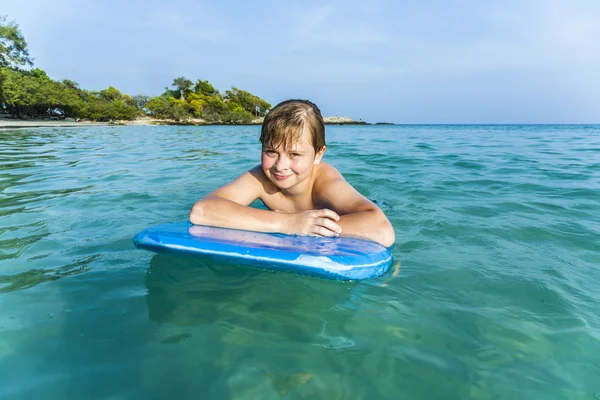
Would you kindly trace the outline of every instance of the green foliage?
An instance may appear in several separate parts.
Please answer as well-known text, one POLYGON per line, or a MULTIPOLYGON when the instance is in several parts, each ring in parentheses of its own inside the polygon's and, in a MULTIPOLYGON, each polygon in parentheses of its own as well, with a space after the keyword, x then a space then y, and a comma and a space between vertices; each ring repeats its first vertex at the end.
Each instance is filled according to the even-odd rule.
POLYGON ((110 85, 108 89, 99 91, 98 94, 101 98, 109 102, 117 100, 121 100, 123 96, 119 90, 111 86, 110 85))
POLYGON ((6 68, 1 68, 0 73, 1 96, 0 100, 8 112, 18 117, 25 117, 47 115, 53 112, 63 114, 68 114, 77 109, 77 103, 79 99, 76 92, 59 82, 53 81, 47 77, 44 71, 37 69, 30 71, 19 71, 6 68))
POLYGON ((146 111, 146 105, 147 103, 150 99, 150 97, 145 95, 140 94, 132 97, 133 103, 134 105, 139 111, 144 112, 146 111))
POLYGON ((49 82, 51 81, 46 72, 38 68, 36 68, 31 70, 23 72, 25 74, 44 82, 49 82))
POLYGON ((186 101, 165 96, 159 96, 151 99, 146 104, 146 109, 154 116, 161 119, 172 119, 176 121, 180 121, 188 119, 191 117, 190 111, 186 101))
POLYGON ((221 116, 227 112, 227 110, 221 98, 216 96, 207 97, 206 102, 202 110, 201 117, 208 121, 221 121, 221 116))
POLYGON ((29 55, 26 42, 17 24, 13 21, 7 21, 7 15, 0 15, 0 67, 7 67, 16 69, 22 67, 32 66, 33 62, 29 55))
POLYGON ((195 117, 202 118, 208 122, 237 123, 246 123, 251 121, 271 105, 248 92, 234 88, 223 97, 206 81, 197 81, 203 84, 198 86, 200 93, 189 91, 182 99, 177 92, 175 97, 168 93, 152 98, 142 95, 130 96, 111 86, 97 92, 80 89, 77 83, 69 80, 57 81, 50 79, 44 71, 38 68, 28 71, 24 71, 7 68, 0 68, 0 105, 8 112, 20 118, 41 117, 53 115, 102 121, 117 120, 130 120, 144 114, 149 114, 158 118, 182 121, 195 117))
POLYGON ((187 79, 184 77, 178 77, 173 80, 172 86, 174 86, 179 94, 179 98, 183 100, 186 95, 190 92, 193 85, 192 81, 187 79))
POLYGON ((268 111, 272 107, 269 103, 250 93, 246 91, 239 89, 235 87, 232 87, 232 90, 227 90, 225 93, 225 99, 232 101, 238 104, 246 111, 253 115, 255 115, 258 117, 264 117, 268 111))
POLYGON ((254 116, 248 112, 240 108, 241 109, 232 110, 228 111, 221 116, 221 121, 231 123, 246 123, 251 122, 254 118, 254 116))
POLYGON ((186 99, 188 103, 189 108, 194 117, 201 117, 203 108, 207 102, 210 98, 209 96, 194 93, 190 93, 186 99))
POLYGON ((126 103, 126 101, 122 99, 117 99, 108 101, 98 93, 93 93, 88 97, 88 101, 85 102, 79 113, 79 117, 82 118, 98 121, 123 120, 131 120, 135 118, 139 115, 137 108, 126 103))
POLYGON ((250 93, 233 87, 231 91, 227 91, 224 97, 209 82, 198 79, 192 89, 191 81, 182 76, 173 80, 172 86, 176 88, 175 90, 167 88, 164 93, 160 96, 149 99, 146 104, 147 111, 155 117, 180 121, 194 117, 203 119, 208 122, 237 123, 248 123, 258 116, 264 116, 271 106, 269 103, 250 93))
POLYGON ((64 86, 70 89, 79 90, 79 84, 71 80, 65 79, 62 82, 64 86))
POLYGON ((218 90, 217 90, 207 81, 203 81, 199 79, 196 83, 194 87, 194 92, 197 94, 201 94, 207 96, 214 96, 219 94, 218 90))
POLYGON ((254 117, 251 113, 247 111, 239 104, 234 101, 226 101, 224 104, 227 110, 222 116, 221 120, 224 122, 248 122, 253 121, 254 117))
POLYGON ((181 98, 181 94, 179 90, 173 90, 167 87, 165 87, 165 92, 159 96, 162 96, 176 98, 180 99, 181 98))
POLYGON ((5 110, 19 118, 38 117, 53 115, 60 115, 65 117, 84 118, 101 121, 116 120, 131 120, 139 115, 138 109, 133 105, 133 99, 127 95, 123 95, 116 89, 112 87, 98 92, 88 92, 80 89, 76 83, 67 80, 60 82, 51 80, 43 70, 37 68, 30 71, 22 71, 6 68, 0 68, 0 103, 4 105, 5 110))
POLYGON ((190 118, 191 116, 189 110, 188 103, 184 100, 170 99, 170 106, 169 110, 172 118, 176 121, 182 121, 190 118))
POLYGON ((88 119, 99 121, 120 120, 131 120, 141 115, 148 114, 161 118, 180 121, 195 117, 202 118, 208 122, 238 123, 249 122, 258 116, 263 117, 272 105, 250 93, 233 87, 223 95, 208 81, 198 79, 195 84, 190 80, 182 76, 174 79, 172 83, 173 90, 167 87, 162 95, 153 98, 143 95, 130 96, 111 86, 98 92, 81 89, 77 83, 71 80, 54 81, 42 70, 38 68, 27 70, 21 69, 33 64, 28 52, 26 42, 15 22, 7 22, 7 16, 0 16, 0 112, 7 112, 19 118, 58 116, 88 119))
POLYGON ((158 118, 168 118, 169 99, 168 97, 163 95, 164 96, 159 96, 149 99, 146 103, 146 108, 150 113, 152 115, 158 118))

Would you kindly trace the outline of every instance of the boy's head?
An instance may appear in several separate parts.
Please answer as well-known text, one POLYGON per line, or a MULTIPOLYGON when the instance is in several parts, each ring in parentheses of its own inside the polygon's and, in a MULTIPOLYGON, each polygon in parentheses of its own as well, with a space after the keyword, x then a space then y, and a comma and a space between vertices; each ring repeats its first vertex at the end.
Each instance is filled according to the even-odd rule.
POLYGON ((263 146, 267 145, 275 148, 281 145, 286 149, 299 141, 305 128, 310 132, 311 143, 316 153, 325 147, 325 132, 323 120, 321 113, 318 107, 310 101, 304 100, 287 100, 275 106, 266 116, 262 125, 260 140, 263 146))

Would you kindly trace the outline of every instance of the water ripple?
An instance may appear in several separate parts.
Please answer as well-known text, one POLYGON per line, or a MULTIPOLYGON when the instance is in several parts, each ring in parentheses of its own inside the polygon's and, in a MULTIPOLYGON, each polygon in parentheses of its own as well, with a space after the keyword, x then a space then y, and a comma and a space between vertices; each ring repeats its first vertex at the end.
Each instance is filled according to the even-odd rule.
POLYGON ((84 397, 96 392, 101 397, 182 397, 191 392, 217 398, 277 398, 282 394, 303 398, 589 398, 600 391, 596 382, 600 369, 596 354, 600 348, 600 293, 600 249, 600 126, 409 125, 405 126, 328 126, 326 160, 338 168, 350 183, 383 209, 395 227, 397 240, 393 250, 397 265, 384 277, 364 282, 335 282, 170 255, 154 255, 133 249, 131 236, 150 225, 185 219, 193 201, 260 162, 259 127, 109 127, 0 130, 0 303, 0 369, 9 385, 0 390, 18 397, 84 397))

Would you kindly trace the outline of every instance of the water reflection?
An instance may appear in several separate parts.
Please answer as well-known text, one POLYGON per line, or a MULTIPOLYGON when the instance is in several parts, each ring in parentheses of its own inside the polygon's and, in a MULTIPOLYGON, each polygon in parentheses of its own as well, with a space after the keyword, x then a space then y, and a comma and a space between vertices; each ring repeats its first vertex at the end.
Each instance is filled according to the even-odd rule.
POLYGON ((70 276, 86 272, 90 269, 89 264, 100 256, 94 254, 93 256, 85 257, 74 262, 58 268, 46 269, 33 269, 11 275, 0 275, 0 293, 4 293, 31 288, 45 282, 54 281, 64 277, 70 276))
POLYGON ((218 318, 218 313, 221 302, 234 302, 241 297, 249 279, 260 274, 265 274, 262 270, 247 268, 240 268, 230 264, 215 266, 209 261, 204 261, 189 257, 166 254, 157 254, 152 259, 144 281, 148 293, 146 297, 150 320, 161 323, 167 323, 183 326, 194 326, 214 323, 218 318))
POLYGON ((161 325, 162 336, 161 344, 167 346, 184 346, 194 353, 193 358, 220 377, 214 386, 225 390, 231 398, 276 398, 294 394, 314 393, 314 380, 321 362, 330 363, 332 354, 327 356, 323 351, 348 351, 357 345, 349 322, 361 311, 356 302, 362 292, 370 287, 357 282, 343 282, 302 276, 213 261, 208 259, 157 253, 151 260, 144 282, 147 289, 146 301, 150 320, 161 325))
POLYGON ((355 314, 357 293, 369 287, 355 282, 344 282, 300 276, 215 261, 208 259, 157 253, 152 259, 144 281, 147 288, 146 299, 150 320, 160 323, 166 323, 182 326, 219 325, 227 334, 224 339, 236 344, 256 345, 257 342, 266 344, 273 340, 280 340, 298 343, 308 343, 326 347, 335 347, 335 343, 350 343, 339 338, 343 335, 339 332, 340 312, 347 318, 355 314))

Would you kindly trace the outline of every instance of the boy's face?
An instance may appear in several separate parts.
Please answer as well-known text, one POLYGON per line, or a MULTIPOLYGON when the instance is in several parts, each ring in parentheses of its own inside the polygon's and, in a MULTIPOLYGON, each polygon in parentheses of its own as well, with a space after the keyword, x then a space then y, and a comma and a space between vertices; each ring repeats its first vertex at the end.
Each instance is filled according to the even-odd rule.
POLYGON ((262 158, 261 162, 263 170, 268 179, 274 183, 279 189, 289 189, 306 180, 311 174, 313 166, 320 163, 322 157, 326 147, 324 147, 316 153, 311 143, 310 135, 309 131, 305 128, 297 143, 291 145, 285 150, 281 144, 275 149, 270 145, 264 144, 262 148, 262 158))

